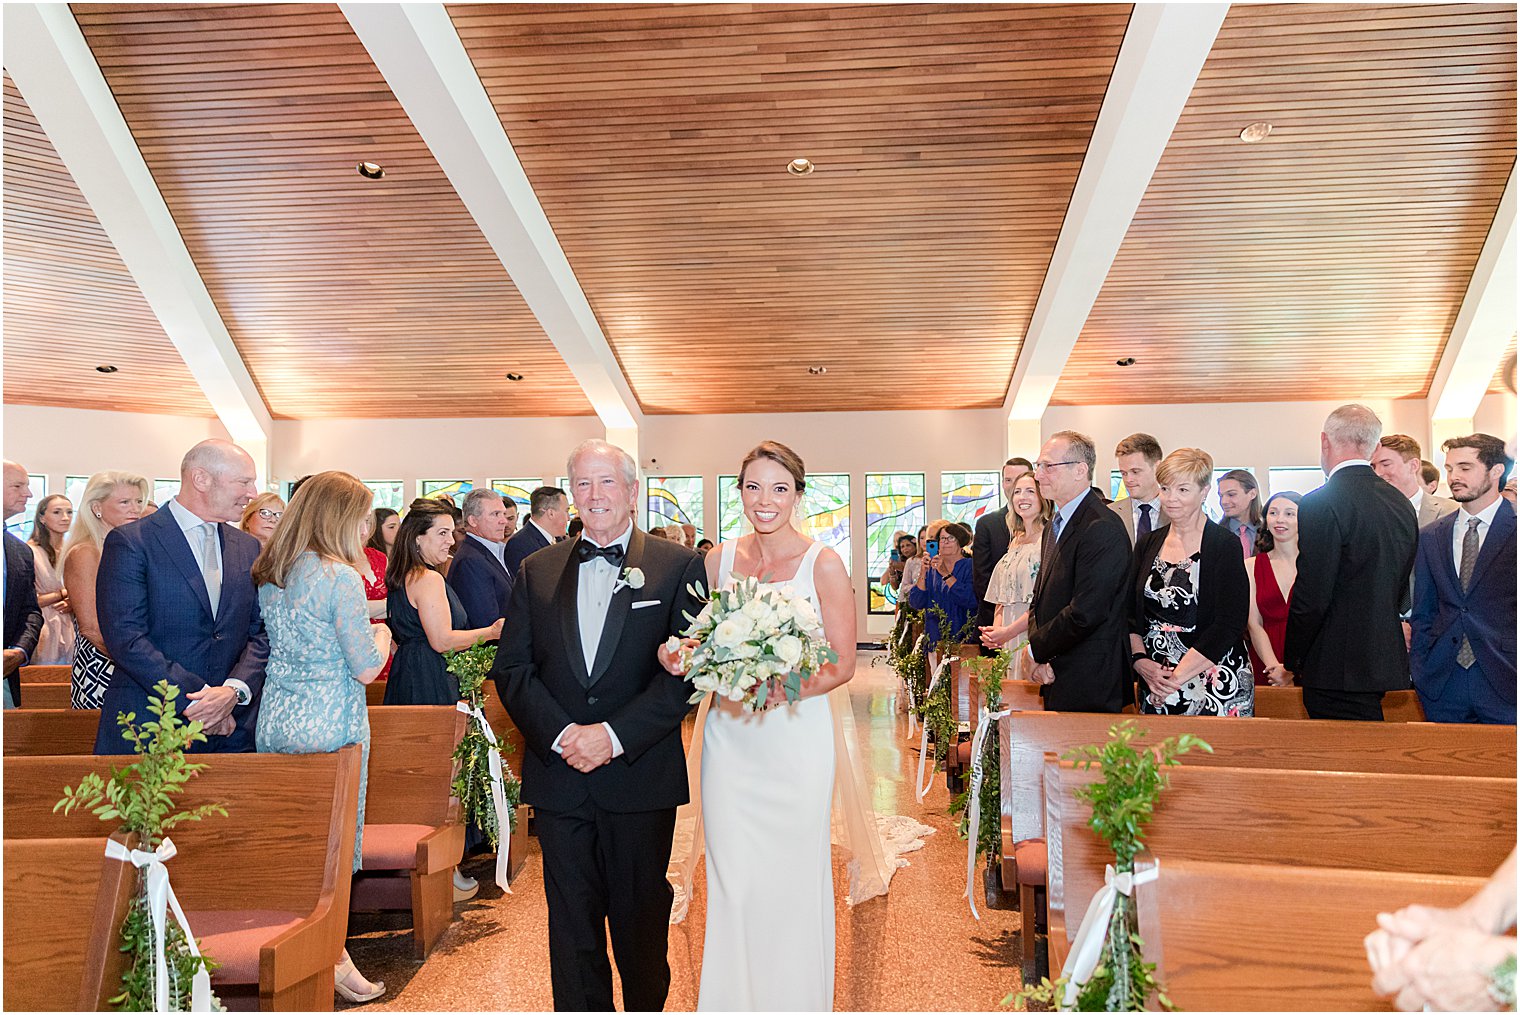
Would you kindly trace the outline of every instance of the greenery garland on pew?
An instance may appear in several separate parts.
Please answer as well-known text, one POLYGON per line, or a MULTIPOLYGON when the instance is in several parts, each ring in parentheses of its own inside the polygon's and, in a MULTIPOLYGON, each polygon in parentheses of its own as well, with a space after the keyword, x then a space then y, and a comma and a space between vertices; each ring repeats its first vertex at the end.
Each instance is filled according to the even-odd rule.
MULTIPOLYGON (((995 729, 990 731, 984 742, 980 804, 981 819, 978 834, 977 854, 987 856, 989 863, 1001 855, 1001 824, 995 817, 1001 815, 1000 780, 1000 741, 995 729)), ((962 664, 972 671, 980 686, 987 712, 996 712, 1002 709, 1002 683, 1008 672, 1014 653, 1005 647, 992 656, 964 660, 962 664)), ((969 802, 970 786, 968 782, 967 788, 956 796, 949 809, 950 815, 961 814, 958 833, 963 840, 969 833, 969 802)))
POLYGON ((926 651, 919 648, 914 632, 915 626, 920 626, 925 612, 904 607, 899 613, 897 624, 888 643, 888 651, 892 667, 910 693, 910 701, 920 702, 927 687, 927 664, 926 651))
MULTIPOLYGON (((950 747, 958 740, 959 724, 954 714, 954 685, 947 672, 931 694, 926 686, 917 711, 920 719, 929 730, 934 740, 934 761, 936 766, 946 760, 950 747)), ((960 630, 948 636, 948 615, 937 603, 930 603, 926 611, 935 617, 942 637, 935 647, 942 660, 956 653, 956 649, 977 629, 977 618, 974 613, 969 615, 960 630)))
MULTIPOLYGON (((1212 754, 1212 746, 1193 734, 1180 734, 1152 747, 1134 746, 1148 732, 1130 718, 1110 727, 1108 744, 1088 745, 1065 752, 1061 757, 1088 771, 1096 762, 1103 772, 1103 780, 1075 790, 1076 797, 1090 802, 1094 811, 1088 825, 1114 850, 1116 873, 1131 873, 1156 803, 1170 782, 1163 767, 1178 765, 1178 757, 1195 748, 1212 754)), ((1142 1011, 1153 993, 1164 1010, 1176 1010, 1156 976, 1156 965, 1142 960, 1142 940, 1136 933, 1136 911, 1132 897, 1117 894, 1104 945, 1093 976, 1079 989, 1076 1011, 1142 1011)), ((1004 1003, 1028 1005, 1031 1001, 1057 1008, 1067 982, 1064 976, 1053 982, 1047 978, 1004 999, 1004 1003)))
MULTIPOLYGON (((121 830, 138 835, 138 850, 155 851, 169 831, 180 824, 227 813, 225 806, 211 802, 188 811, 175 811, 173 798, 206 764, 187 762, 185 751, 191 744, 206 741, 200 721, 182 722, 173 705, 180 689, 163 679, 155 687, 158 696, 149 698, 148 711, 157 718, 137 726, 132 712, 118 714, 123 737, 131 743, 138 760, 123 768, 115 769, 108 781, 97 772, 86 773, 77 787, 64 789, 64 796, 53 808, 66 814, 85 807, 104 822, 119 822, 121 830)), ((120 1011, 149 1012, 155 1009, 154 982, 155 953, 145 871, 138 871, 138 886, 123 924, 121 950, 132 956, 122 978, 123 992, 109 1000, 120 1011)), ((189 1011, 192 978, 203 966, 209 973, 220 966, 207 955, 193 956, 178 921, 170 913, 164 922, 169 978, 169 1010, 189 1011)), ((213 1010, 226 1010, 213 993, 213 1010)))
MULTIPOLYGON (((520 797, 520 782, 513 773, 504 756, 505 752, 513 749, 510 743, 499 739, 499 747, 493 748, 472 718, 453 756, 458 765, 451 792, 460 802, 465 823, 477 825, 487 837, 493 849, 501 849, 501 816, 497 814, 492 797, 489 760, 492 749, 502 754, 503 784, 507 805, 508 837, 515 830, 516 810, 520 797)), ((467 649, 445 652, 447 670, 458 678, 461 699, 473 710, 482 708, 484 703, 484 685, 494 662, 497 646, 478 643, 467 649)))

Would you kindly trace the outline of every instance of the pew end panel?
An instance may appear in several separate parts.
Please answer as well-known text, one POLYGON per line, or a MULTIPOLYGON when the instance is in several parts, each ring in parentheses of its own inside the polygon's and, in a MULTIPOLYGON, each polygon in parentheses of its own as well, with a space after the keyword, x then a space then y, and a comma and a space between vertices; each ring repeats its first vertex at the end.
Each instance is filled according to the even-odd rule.
POLYGON ((99 710, 77 710, 65 707, 60 709, 6 709, 0 722, 0 742, 5 756, 73 756, 92 755, 100 714, 99 710))

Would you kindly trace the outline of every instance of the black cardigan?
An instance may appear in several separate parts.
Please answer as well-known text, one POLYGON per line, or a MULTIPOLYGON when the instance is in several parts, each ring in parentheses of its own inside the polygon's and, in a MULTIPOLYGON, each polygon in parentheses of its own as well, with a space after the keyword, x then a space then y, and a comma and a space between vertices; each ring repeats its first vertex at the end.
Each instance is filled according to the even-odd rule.
MULTIPOLYGON (((1218 663, 1231 647, 1243 644, 1249 613, 1249 583, 1239 540, 1221 525, 1207 519, 1200 543, 1199 594, 1196 634, 1192 647, 1212 663, 1218 663)), ((1130 615, 1130 630, 1139 636, 1145 634, 1144 593, 1145 583, 1169 531, 1170 524, 1154 530, 1136 545, 1134 559, 1133 594, 1130 615)))

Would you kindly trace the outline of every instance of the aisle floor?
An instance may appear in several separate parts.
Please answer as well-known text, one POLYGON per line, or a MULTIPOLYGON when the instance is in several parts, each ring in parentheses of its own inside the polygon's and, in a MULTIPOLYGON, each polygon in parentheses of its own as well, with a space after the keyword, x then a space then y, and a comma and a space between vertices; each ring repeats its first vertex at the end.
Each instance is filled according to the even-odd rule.
MULTIPOLYGON (((913 800, 918 741, 908 742, 905 717, 896 712, 896 681, 882 656, 864 653, 850 694, 870 790, 877 812, 907 814, 936 829, 920 850, 905 854, 911 865, 897 872, 888 895, 851 908, 844 903, 845 865, 836 847, 837 939, 836 1009, 842 1011, 982 1011, 998 1009, 1001 999, 1018 986, 1017 912, 985 910, 978 897, 979 922, 971 916, 964 894, 966 848, 947 812, 950 797, 939 774, 921 806, 913 800)), ((412 959, 409 920, 404 914, 352 916, 350 950, 361 971, 388 984, 387 996, 363 1008, 372 1010, 535 1011, 552 1009, 547 942, 547 914, 537 842, 531 839, 530 855, 508 896, 493 884, 491 858, 466 861, 465 870, 482 882, 478 897, 455 907, 460 916, 425 963, 412 959)), ((686 921, 670 929, 671 988, 667 1011, 695 1009, 703 946, 703 879, 699 867, 696 894, 686 921)))

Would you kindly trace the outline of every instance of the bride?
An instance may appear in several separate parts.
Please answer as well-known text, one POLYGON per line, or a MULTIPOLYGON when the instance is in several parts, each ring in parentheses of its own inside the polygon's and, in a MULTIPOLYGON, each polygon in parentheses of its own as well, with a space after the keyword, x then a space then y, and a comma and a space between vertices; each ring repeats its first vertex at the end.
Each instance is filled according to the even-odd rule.
MULTIPOLYGON (((738 479, 743 510, 755 531, 707 554, 709 587, 720 588, 751 575, 770 584, 789 585, 812 600, 838 658, 802 685, 801 700, 789 705, 779 682, 773 683, 765 710, 754 714, 718 697, 706 708, 701 747, 700 802, 706 849, 707 917, 698 1011, 832 1010, 834 997, 835 921, 831 853, 831 804, 835 790, 836 726, 828 693, 850 681, 855 669, 856 623, 853 590, 843 562, 833 550, 799 532, 792 520, 805 486, 805 467, 795 451, 767 440, 745 456, 738 479)), ((661 648, 661 661, 671 673, 683 674, 679 659, 661 648)), ((848 705, 841 691, 834 708, 848 705)))

